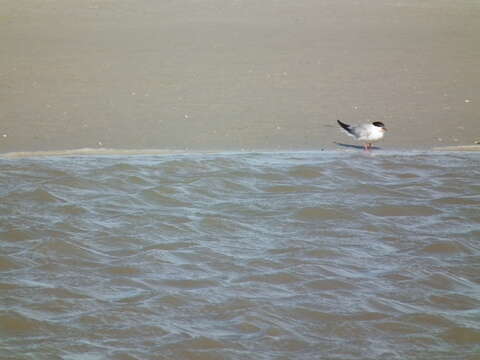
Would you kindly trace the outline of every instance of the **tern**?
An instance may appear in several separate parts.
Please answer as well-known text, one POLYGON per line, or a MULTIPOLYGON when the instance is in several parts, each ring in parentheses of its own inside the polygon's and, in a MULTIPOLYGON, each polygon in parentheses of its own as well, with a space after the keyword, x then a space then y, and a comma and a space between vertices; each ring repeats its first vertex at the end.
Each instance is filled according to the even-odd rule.
POLYGON ((364 147, 366 151, 372 148, 372 143, 379 140, 383 138, 384 134, 387 130, 385 126, 382 122, 375 122, 366 124, 356 125, 349 125, 337 120, 338 124, 351 136, 352 136, 357 140, 364 142, 364 147))

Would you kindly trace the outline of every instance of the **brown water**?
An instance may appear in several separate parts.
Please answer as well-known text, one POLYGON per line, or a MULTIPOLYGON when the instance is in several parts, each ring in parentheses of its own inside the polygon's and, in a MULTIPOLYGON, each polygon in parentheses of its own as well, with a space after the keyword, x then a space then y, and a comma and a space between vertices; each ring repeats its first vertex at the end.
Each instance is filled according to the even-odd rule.
POLYGON ((0 159, 0 359, 128 360, 140 359, 478 359, 480 355, 480 181, 479 154, 415 153, 292 152, 129 156, 123 155, 0 159))

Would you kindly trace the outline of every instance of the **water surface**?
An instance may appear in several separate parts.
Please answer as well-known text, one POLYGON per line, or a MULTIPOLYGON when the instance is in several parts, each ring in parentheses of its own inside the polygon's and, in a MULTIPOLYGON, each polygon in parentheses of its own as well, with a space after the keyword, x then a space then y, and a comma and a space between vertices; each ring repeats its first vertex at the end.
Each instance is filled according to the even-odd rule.
POLYGON ((467 153, 428 153, 293 152, 287 153, 254 153, 80 156, 12 159, 0 158, 0 359, 121 359, 478 359, 480 338, 480 185, 479 154, 467 153))

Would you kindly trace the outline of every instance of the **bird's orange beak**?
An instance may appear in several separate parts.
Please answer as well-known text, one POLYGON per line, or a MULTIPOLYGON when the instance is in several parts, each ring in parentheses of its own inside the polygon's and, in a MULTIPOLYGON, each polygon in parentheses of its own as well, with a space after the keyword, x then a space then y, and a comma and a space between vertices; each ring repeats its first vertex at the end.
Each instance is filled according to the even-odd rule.
POLYGON ((383 130, 386 131, 387 131, 387 128, 383 127, 383 130))

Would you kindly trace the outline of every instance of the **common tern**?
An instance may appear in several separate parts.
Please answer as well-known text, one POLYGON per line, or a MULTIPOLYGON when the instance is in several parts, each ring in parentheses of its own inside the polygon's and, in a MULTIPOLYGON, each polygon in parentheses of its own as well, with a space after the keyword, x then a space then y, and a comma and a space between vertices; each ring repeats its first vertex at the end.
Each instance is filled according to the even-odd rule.
POLYGON ((352 136, 357 140, 364 142, 364 147, 366 151, 372 148, 372 143, 379 140, 383 138, 384 134, 387 130, 385 126, 382 122, 377 121, 372 123, 357 125, 349 125, 337 120, 338 124, 351 136, 352 136))

